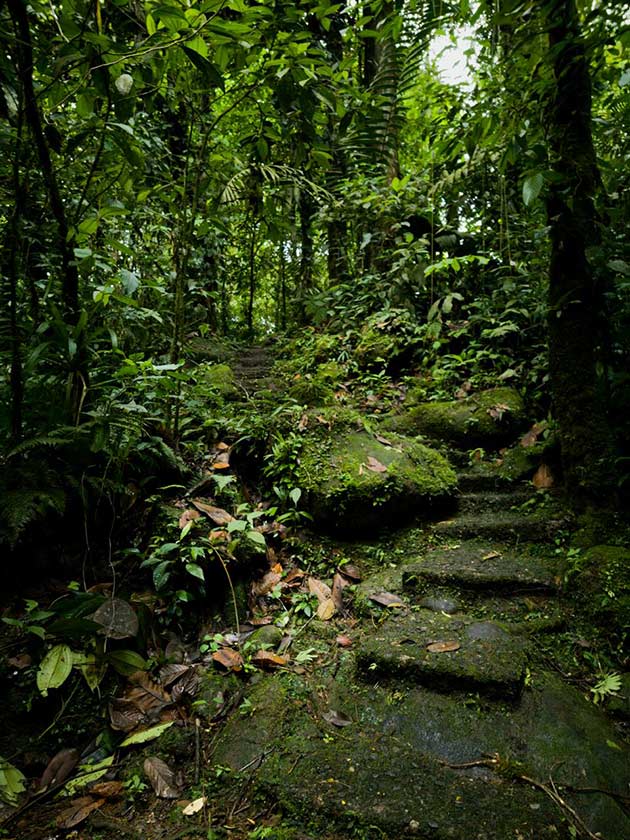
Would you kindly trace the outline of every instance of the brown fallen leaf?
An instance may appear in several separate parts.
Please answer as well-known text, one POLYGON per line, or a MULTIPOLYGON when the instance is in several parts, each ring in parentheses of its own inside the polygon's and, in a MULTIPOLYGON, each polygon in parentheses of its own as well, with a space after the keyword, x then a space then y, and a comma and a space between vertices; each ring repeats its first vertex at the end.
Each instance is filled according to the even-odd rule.
POLYGON ((181 787, 177 782, 175 774, 162 759, 155 757, 148 757, 143 764, 144 770, 156 794, 159 798, 172 799, 177 799, 181 794, 181 787))
POLYGON ((426 648, 428 652, 434 653, 453 652, 459 650, 461 646, 460 643, 454 640, 450 640, 448 641, 438 641, 427 644, 426 648))
POLYGON ((327 420, 323 415, 317 415, 316 419, 319 423, 325 426, 330 430, 332 428, 332 424, 331 421, 327 420))
POLYGON ((133 687, 126 690, 121 698, 112 698, 109 704, 110 721, 112 728, 118 731, 130 732, 140 724, 153 723, 159 716, 161 711, 172 704, 172 699, 168 692, 151 678, 146 672, 136 672, 128 678, 133 687))
POLYGON ((494 550, 492 550, 484 555, 481 559, 485 561, 501 557, 501 552, 494 550))
POLYGON ((193 499, 192 503, 198 511, 206 515, 218 526, 223 526, 234 520, 233 516, 223 509, 206 503, 199 499, 193 499))
POLYGON ((251 586, 251 594, 253 598, 259 598, 265 595, 281 582, 283 576, 279 572, 272 570, 266 573, 259 581, 254 581, 251 586))
POLYGON ((78 764, 80 756, 78 750, 72 748, 68 748, 60 751, 51 759, 43 773, 38 786, 38 791, 43 791, 68 779, 78 764))
POLYGON ((228 469, 230 465, 229 462, 229 454, 227 451, 219 454, 216 458, 211 465, 212 469, 217 470, 224 469, 228 469))
POLYGON ((353 583, 359 583, 362 579, 362 574, 358 567, 352 563, 348 563, 337 567, 337 572, 338 572, 353 583))
POLYGON ((493 406, 487 409, 487 414, 494 420, 498 422, 502 420, 504 414, 511 411, 510 406, 504 403, 498 403, 493 406))
POLYGON ((368 456, 367 470, 368 469, 373 472, 379 473, 383 473, 387 472, 387 467, 379 461, 374 456, 368 456))
POLYGON ((162 685, 167 688, 179 679, 191 669, 192 666, 178 663, 171 663, 162 667, 159 672, 159 678, 162 685))
POLYGON ((187 509, 182 513, 178 522, 180 529, 182 529, 190 522, 199 519, 201 513, 197 510, 191 509, 187 509))
POLYGON ((103 798, 99 798, 95 799, 90 796, 83 796, 73 801, 70 806, 62 811, 57 817, 55 822, 58 827, 64 829, 70 829, 80 824, 94 811, 101 807, 107 801, 103 798))
POLYGON ((259 650, 252 656, 251 661, 254 666, 262 670, 271 671, 276 670, 279 668, 285 667, 289 664, 287 659, 270 651, 259 650))
POLYGON ((215 450, 223 452, 224 451, 229 451, 231 447, 226 443, 222 441, 223 442, 219 442, 214 446, 215 450))
POLYGON ((403 607, 404 605, 399 596, 387 592, 373 593, 369 597, 370 600, 381 606, 389 608, 394 608, 403 607))
POLYGON ((123 787, 123 782, 116 780, 109 781, 97 782, 90 786, 89 791, 93 796, 101 797, 105 799, 115 799, 122 795, 124 786, 123 787))
POLYGON ((240 672, 243 668, 243 658, 239 652, 229 648, 223 648, 214 652, 211 657, 214 663, 225 670, 233 672, 240 672))
POLYGON ((390 441, 386 438, 379 434, 375 434, 375 439, 379 442, 386 446, 390 446, 389 447, 393 446, 392 442, 390 441))
POLYGON ((341 712, 331 709, 327 712, 322 714, 322 719, 328 723, 337 727, 342 728, 350 725, 354 722, 348 716, 341 712))
POLYGON ((323 621, 329 621, 336 613, 336 608, 332 597, 320 602, 317 609, 317 617, 323 621))
POLYGON ((536 489, 550 489, 554 484, 554 478, 551 469, 545 464, 541 464, 532 479, 532 483, 536 489))
POLYGON ((213 529, 208 536, 210 542, 225 542, 229 541, 229 532, 224 529, 213 529))
POLYGON ((535 423, 520 440, 520 446, 527 448, 533 446, 538 441, 539 437, 546 428, 547 426, 546 422, 535 423))
POLYGON ((338 646, 343 648, 347 648, 351 647, 353 643, 351 638, 346 635, 341 634, 336 637, 336 642, 338 646))
POLYGON ((343 612, 344 608, 343 597, 343 589, 350 583, 338 572, 333 576, 332 587, 332 599, 334 606, 338 612, 343 612))
POLYGON ((311 576, 308 577, 307 584, 309 593, 316 596, 319 603, 333 599, 332 598, 332 590, 327 584, 320 580, 311 576))
POLYGON ((30 655, 26 653, 23 653, 7 659, 7 664, 19 670, 23 670, 29 667, 32 663, 32 659, 30 655))
POLYGON ((297 428, 299 432, 305 431, 308 426, 309 418, 307 413, 303 413, 300 420, 297 428))

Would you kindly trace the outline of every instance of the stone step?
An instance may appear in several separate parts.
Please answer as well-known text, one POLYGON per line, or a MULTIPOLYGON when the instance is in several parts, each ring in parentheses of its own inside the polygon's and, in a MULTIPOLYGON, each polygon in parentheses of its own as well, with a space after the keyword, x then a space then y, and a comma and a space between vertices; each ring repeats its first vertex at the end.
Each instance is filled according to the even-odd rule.
POLYGON ((546 516, 531 516, 505 511, 494 513, 493 512, 469 513, 436 523, 431 527, 434 532, 448 539, 464 540, 478 538, 496 540, 513 543, 526 542, 551 542, 566 525, 565 519, 546 516))
POLYGON ((555 562, 522 552, 517 553, 509 548, 498 549, 487 543, 473 541, 451 548, 441 548, 428 551, 420 561, 402 567, 402 588, 417 593, 425 593, 436 585, 467 590, 487 590, 516 593, 539 590, 552 591, 557 588, 555 562))
POLYGON ((470 492, 486 492, 509 493, 517 489, 523 489, 523 487, 531 487, 531 484, 527 483, 509 481, 504 477, 490 470, 474 470, 467 470, 457 471, 458 483, 461 492, 465 493, 470 492))
POLYGON ((458 497, 458 513, 463 514, 486 512, 505 512, 521 506, 534 497, 534 493, 524 489, 517 489, 504 492, 488 491, 482 491, 463 493, 458 497))
POLYGON ((413 613, 401 611, 399 615, 393 615, 367 637, 357 648, 357 673, 366 681, 373 682, 388 679, 400 680, 429 687, 433 690, 445 692, 456 690, 471 691, 494 697, 514 699, 519 697, 523 687, 527 661, 526 644, 522 637, 515 636, 494 622, 476 620, 468 616, 452 617, 423 610, 413 613), (446 646, 447 650, 441 650, 439 644, 446 646), (430 649, 436 643, 439 647, 430 649))

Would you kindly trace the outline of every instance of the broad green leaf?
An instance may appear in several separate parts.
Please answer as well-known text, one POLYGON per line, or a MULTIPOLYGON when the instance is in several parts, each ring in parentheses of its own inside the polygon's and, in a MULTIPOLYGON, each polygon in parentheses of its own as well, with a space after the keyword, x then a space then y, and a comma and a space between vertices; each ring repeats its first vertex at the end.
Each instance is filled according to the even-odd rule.
POLYGON ((186 563, 186 571, 193 576, 205 582, 205 576, 202 568, 198 564, 192 563, 186 563))
POLYGON ((289 492, 289 497, 294 504, 297 505, 302 495, 302 490, 299 488, 294 488, 289 492))
POLYGON ((79 770, 79 775, 67 782, 62 789, 63 795, 74 795, 76 791, 97 780, 106 774, 114 761, 114 756, 112 755, 98 763, 93 765, 80 765, 79 770))
POLYGON ((266 543, 265 538, 263 534, 259 532, 254 530, 249 530, 245 535, 250 542, 257 546, 261 548, 266 548, 266 543))
POLYGON ((540 193, 544 182, 543 174, 539 172, 528 176, 524 181, 523 186, 523 201, 526 206, 530 206, 536 199, 540 193))
POLYGON ((52 688, 57 688, 63 684, 70 674, 73 666, 73 652, 69 646, 64 644, 59 644, 52 648, 44 658, 41 663, 37 676, 37 687, 43 696, 47 696, 48 690, 52 688))
POLYGON ((0 800, 5 802, 10 805, 15 805, 20 794, 26 790, 26 778, 19 770, 5 759, 0 756, 0 800))
POLYGON ((121 742, 120 747, 125 747, 144 743, 159 737, 162 733, 173 725, 174 721, 167 721, 145 730, 130 735, 121 742))
POLYGON ((106 661, 119 673, 125 676, 128 676, 140 670, 147 670, 148 664, 139 654, 131 650, 125 649, 113 651, 107 654, 106 661))

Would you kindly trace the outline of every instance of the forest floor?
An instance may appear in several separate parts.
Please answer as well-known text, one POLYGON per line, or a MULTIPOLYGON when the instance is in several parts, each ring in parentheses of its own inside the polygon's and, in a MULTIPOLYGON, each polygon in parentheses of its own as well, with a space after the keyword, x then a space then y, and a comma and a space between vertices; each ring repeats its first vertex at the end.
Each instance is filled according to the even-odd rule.
MULTIPOLYGON (((168 840, 202 837, 212 840, 314 840, 424 838, 435 840, 538 840, 546 837, 621 840, 630 836, 630 753, 627 727, 628 701, 616 690, 596 694, 577 663, 597 659, 598 632, 577 611, 563 588, 563 544, 572 521, 553 492, 539 493, 530 480, 506 482, 469 459, 470 444, 447 447, 457 474, 457 496, 446 518, 387 522, 378 535, 350 539, 308 530, 297 523, 287 537, 281 529, 268 537, 266 560, 221 589, 227 603, 220 617, 206 620, 193 639, 171 635, 170 652, 148 676, 130 676, 114 710, 80 689, 65 699, 52 724, 71 759, 73 776, 80 756, 107 760, 103 775, 60 799, 54 782, 13 809, 0 810, 0 837, 25 840, 138 838, 168 840), (75 742, 73 728, 97 734, 114 715, 137 715, 114 751, 75 742)), ((257 392, 274 382, 268 350, 256 346, 241 353, 233 368, 245 413, 257 392)), ((45 765, 46 739, 24 727, 24 719, 3 702, 3 755, 14 731, 14 754, 30 766, 45 765)), ((25 688, 15 680, 8 704, 25 688)), ((13 651, 15 674, 20 674, 19 652, 13 651)))

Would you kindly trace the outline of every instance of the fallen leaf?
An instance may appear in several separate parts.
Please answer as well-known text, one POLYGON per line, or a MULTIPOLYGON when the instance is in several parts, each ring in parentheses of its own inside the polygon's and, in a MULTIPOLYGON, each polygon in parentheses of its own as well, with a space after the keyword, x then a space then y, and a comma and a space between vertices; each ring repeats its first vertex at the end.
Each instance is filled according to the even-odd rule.
POLYGON ((304 413, 301 418, 298 425, 298 431, 304 431, 308 427, 309 419, 308 414, 304 413))
POLYGON ((228 469, 230 465, 229 462, 229 452, 223 452, 216 457, 211 466, 213 470, 228 469))
POLYGON ((332 585, 332 600, 335 607, 338 612, 343 612, 344 608, 343 597, 343 590, 348 584, 348 582, 340 573, 336 572, 333 578, 332 585))
POLYGON ((75 827, 84 821, 91 813, 99 808, 107 801, 103 798, 94 799, 92 796, 84 796, 74 800, 70 806, 62 811, 56 818, 56 824, 59 828, 68 829, 75 827))
POLYGON ((133 687, 127 690, 121 698, 113 698, 109 704, 110 721, 113 729, 129 733, 139 725, 154 722, 160 711, 172 703, 172 698, 159 684, 155 682, 144 672, 136 672, 128 678, 133 683, 133 687))
POLYGON ((316 418, 316 419, 320 424, 324 425, 330 430, 332 427, 332 423, 323 416, 319 414, 316 418))
POLYGON ((223 526, 234 520, 233 516, 223 509, 208 504, 199 499, 195 499, 191 501, 197 510, 205 514, 218 526, 223 526))
POLYGON ((192 668, 190 667, 192 666, 178 663, 171 663, 162 667, 159 672, 159 678, 162 685, 167 688, 179 679, 192 668))
POLYGON ((381 606, 391 608, 403 607, 404 605, 399 596, 387 592, 373 593, 369 597, 370 600, 381 606))
POLYGON ((229 540, 229 532, 224 529, 214 529, 209 533, 208 537, 211 542, 220 542, 229 540))
POLYGON ((253 598, 259 598, 265 595, 281 582, 282 577, 280 572, 271 570, 264 575, 263 578, 258 581, 254 581, 251 586, 251 593, 253 598))
POLYGON ((29 654, 23 653, 7 659, 7 664, 19 670, 23 670, 29 667, 32 663, 32 659, 29 654))
POLYGON ((262 670, 270 671, 285 667, 289 664, 287 659, 272 652, 263 650, 259 650, 252 656, 251 661, 253 665, 262 670))
POLYGON ((387 472, 387 467, 379 461, 373 456, 368 456, 367 469, 371 470, 372 472, 381 473, 387 472))
POLYGON ((243 667, 243 658, 239 652, 228 648, 222 648, 212 654, 212 659, 215 664, 228 671, 237 672, 241 671, 243 667))
POLYGON ((190 816, 195 814, 199 812, 207 803, 207 799, 204 795, 194 800, 187 805, 182 810, 183 815, 190 816))
POLYGON ((438 641, 427 644, 426 648, 428 652, 434 653, 453 652, 459 650, 461 646, 459 642, 452 640, 447 641, 438 641))
POLYGON ((353 643, 351 639, 346 635, 338 635, 336 638, 336 642, 339 647, 346 648, 351 647, 353 643))
POLYGON ((546 422, 535 423, 531 428, 520 440, 520 445, 525 448, 531 447, 538 441, 539 437, 546 428, 547 426, 546 422))
POLYGON ((337 610, 334 602, 332 598, 320 602, 317 611, 317 617, 323 621, 328 621, 334 616, 337 610))
POLYGON ((182 529, 190 522, 199 519, 200 515, 199 511, 191 509, 186 509, 182 514, 178 522, 179 528, 182 529))
POLYGON ((379 434, 375 434, 375 439, 379 442, 386 446, 392 447, 393 445, 391 441, 379 434))
POLYGON ((218 451, 229 451, 231 447, 227 443, 223 442, 220 442, 215 445, 214 449, 218 451))
POLYGON ((493 559, 501 557, 501 552, 494 550, 492 550, 484 555, 481 559, 484 561, 493 559))
POLYGON ((308 590, 311 595, 315 595, 320 603, 327 601, 332 599, 332 590, 327 584, 320 580, 311 576, 310 575, 307 582, 308 590))
POLYGON ((139 629, 139 624, 137 616, 130 604, 120 598, 109 598, 92 614, 91 620, 102 627, 98 632, 110 639, 122 639, 135 637, 139 629))
POLYGON ((181 789, 176 780, 175 774, 162 759, 155 757, 148 757, 143 764, 144 770, 157 796, 161 798, 170 799, 177 799, 181 794, 181 789))
POLYGON ((494 420, 498 422, 502 420, 504 413, 511 411, 510 406, 504 403, 498 403, 493 406, 487 409, 487 414, 494 420))
POLYGON ((337 567, 337 571, 342 575, 354 583, 358 583, 362 580, 362 576, 361 572, 355 564, 348 563, 337 567))
POLYGON ((114 799, 119 797, 123 791, 123 782, 116 780, 108 781, 98 782, 91 786, 89 790, 92 795, 105 798, 106 799, 114 799))
POLYGON ((532 484, 538 489, 550 489, 554 484, 554 479, 550 468, 542 463, 532 478, 532 484))
POLYGON ((40 791, 46 790, 54 785, 62 783, 69 778, 79 761, 79 751, 71 747, 60 751, 51 759, 43 773, 37 789, 40 791))
POLYGON ((287 574, 283 582, 285 586, 290 587, 294 587, 299 585, 303 580, 305 576, 305 572, 297 567, 293 567, 287 574))
POLYGON ((322 718, 328 723, 337 727, 342 728, 351 725, 353 722, 348 716, 341 712, 331 709, 327 712, 322 714, 322 718))

